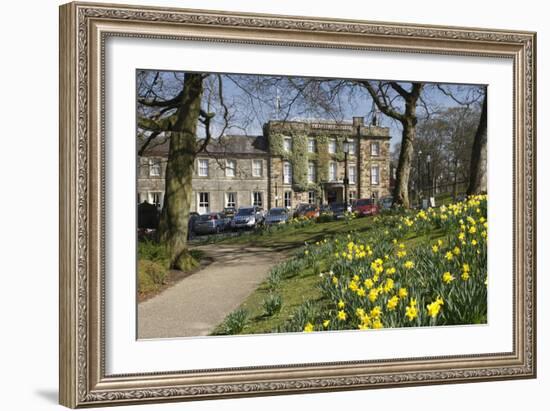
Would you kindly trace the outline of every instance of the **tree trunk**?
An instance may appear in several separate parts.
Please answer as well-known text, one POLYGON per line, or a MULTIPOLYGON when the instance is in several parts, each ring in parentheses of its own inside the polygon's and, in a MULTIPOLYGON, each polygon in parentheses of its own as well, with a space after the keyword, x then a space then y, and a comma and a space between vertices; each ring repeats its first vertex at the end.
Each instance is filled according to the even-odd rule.
POLYGON ((472 148, 470 167, 469 184, 467 192, 468 195, 478 194, 487 191, 486 171, 487 163, 487 90, 485 90, 485 95, 483 100, 481 113, 472 148))
POLYGON ((407 208, 411 207, 410 206, 408 189, 411 165, 414 148, 413 145, 415 134, 415 122, 409 120, 402 123, 403 125, 403 129, 401 147, 398 165, 396 172, 396 184, 393 196, 393 203, 401 205, 407 208))
POLYGON ((200 111, 201 100, 203 89, 201 74, 186 73, 184 79, 184 86, 179 107, 176 114, 176 120, 171 133, 165 179, 165 198, 159 228, 159 240, 166 245, 169 253, 171 268, 187 270, 195 263, 187 250, 187 245, 189 212, 192 198, 192 180, 196 147, 196 132, 200 111))

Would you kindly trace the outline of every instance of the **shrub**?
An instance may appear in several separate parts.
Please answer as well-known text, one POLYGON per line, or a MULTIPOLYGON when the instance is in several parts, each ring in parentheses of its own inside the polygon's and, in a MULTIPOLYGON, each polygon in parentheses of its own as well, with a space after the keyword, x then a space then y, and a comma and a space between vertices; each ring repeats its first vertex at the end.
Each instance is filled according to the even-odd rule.
POLYGON ((233 312, 228 315, 224 322, 222 329, 222 334, 229 335, 239 334, 243 330, 248 318, 248 311, 242 308, 239 308, 233 312))
POLYGON ((270 293, 263 302, 262 305, 264 309, 267 316, 271 316, 276 313, 279 312, 282 306, 282 300, 279 294, 272 294, 270 293))
POLYGON ((153 292, 158 290, 164 283, 168 271, 165 266, 158 262, 147 260, 138 260, 138 292, 141 293, 153 292))
POLYGON ((138 242, 138 258, 141 260, 148 260, 160 263, 167 266, 169 261, 169 257, 166 249, 163 244, 147 240, 145 241, 138 242))
POLYGON ((334 219, 333 215, 330 213, 321 213, 319 217, 317 217, 317 222, 320 223, 324 223, 333 221, 334 219))

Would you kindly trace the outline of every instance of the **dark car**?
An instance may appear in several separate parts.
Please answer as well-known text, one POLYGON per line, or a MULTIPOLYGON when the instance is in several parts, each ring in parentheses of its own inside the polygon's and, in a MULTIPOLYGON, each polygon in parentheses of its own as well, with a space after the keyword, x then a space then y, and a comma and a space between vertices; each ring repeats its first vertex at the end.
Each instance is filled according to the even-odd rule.
POLYGON ((207 234, 220 233, 226 229, 227 221, 225 216, 221 213, 210 213, 208 214, 200 215, 194 224, 194 232, 198 234, 207 234))
POLYGON ((374 199, 368 198, 363 198, 355 201, 351 210, 359 216, 365 216, 378 214, 379 208, 374 199))
POLYGON ((386 210, 391 208, 393 204, 393 197, 391 196, 384 196, 386 197, 382 197, 379 201, 379 205, 382 209, 386 210))
POLYGON ((345 213, 349 211, 349 207, 344 203, 342 202, 334 202, 330 204, 330 209, 333 215, 334 219, 340 219, 345 217, 345 213))
POLYGON ((195 233, 194 228, 195 230, 195 223, 199 217, 199 214, 196 212, 191 212, 189 213, 188 224, 188 239, 190 239, 195 233))
POLYGON ((226 207, 223 209, 223 213, 227 218, 232 219, 235 215, 237 211, 235 207, 226 207))
POLYGON ((303 204, 299 204, 296 208, 293 214, 294 219, 295 218, 304 216, 307 211, 310 207, 310 204, 304 203, 303 204))
POLYGON ((287 209, 279 207, 277 208, 271 208, 267 213, 265 217, 265 224, 268 225, 283 224, 289 221, 289 213, 287 209))
POLYGON ((264 219, 262 211, 260 207, 255 206, 251 206, 247 207, 240 207, 231 222, 231 227, 235 229, 246 228, 255 228, 262 224, 264 219))

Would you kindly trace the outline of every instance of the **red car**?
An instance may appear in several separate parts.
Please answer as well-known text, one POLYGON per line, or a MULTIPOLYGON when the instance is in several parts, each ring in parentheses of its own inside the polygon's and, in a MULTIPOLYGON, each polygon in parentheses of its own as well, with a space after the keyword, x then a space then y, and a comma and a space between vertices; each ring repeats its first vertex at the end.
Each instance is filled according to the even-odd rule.
POLYGON ((355 201, 352 207, 352 211, 359 216, 363 216, 372 215, 378 214, 379 210, 379 206, 377 205, 375 200, 369 199, 363 198, 365 199, 359 199, 355 201))

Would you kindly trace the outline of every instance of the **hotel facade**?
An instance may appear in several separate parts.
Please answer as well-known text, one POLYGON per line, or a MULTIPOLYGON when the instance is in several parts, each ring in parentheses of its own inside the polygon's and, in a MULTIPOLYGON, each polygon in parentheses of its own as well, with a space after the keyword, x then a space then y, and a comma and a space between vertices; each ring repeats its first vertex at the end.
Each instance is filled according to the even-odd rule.
MULTIPOLYGON (((192 186, 193 192, 191 210, 201 214, 222 210, 226 207, 241 207, 254 205, 267 209, 274 207, 296 208, 300 204, 306 203, 319 205, 361 198, 380 198, 390 194, 390 138, 389 129, 365 124, 362 117, 354 117, 351 123, 291 121, 270 121, 264 125, 262 136, 226 136, 208 145, 206 149, 196 156, 192 186)), ((137 203, 147 202, 161 208, 164 200, 164 175, 168 152, 168 141, 145 150, 138 160, 137 203)))

